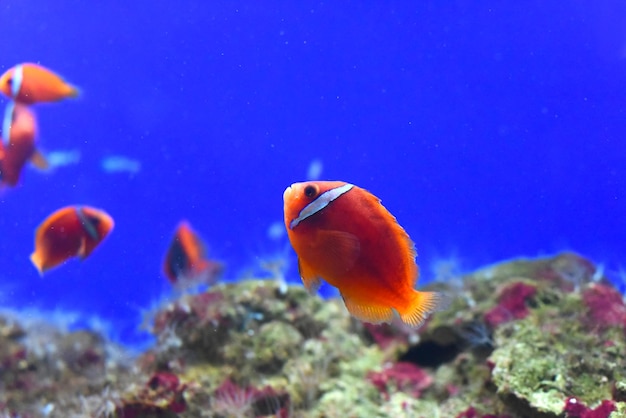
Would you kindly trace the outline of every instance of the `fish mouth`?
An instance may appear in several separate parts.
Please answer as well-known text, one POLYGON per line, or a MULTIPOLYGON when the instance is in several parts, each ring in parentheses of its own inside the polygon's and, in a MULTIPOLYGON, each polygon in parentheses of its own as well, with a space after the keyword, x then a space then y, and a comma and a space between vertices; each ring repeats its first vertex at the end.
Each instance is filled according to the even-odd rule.
POLYGON ((286 188, 283 194, 283 198, 284 202, 288 202, 287 201, 289 197, 293 192, 293 188, 294 184, 292 184, 292 185, 286 188))

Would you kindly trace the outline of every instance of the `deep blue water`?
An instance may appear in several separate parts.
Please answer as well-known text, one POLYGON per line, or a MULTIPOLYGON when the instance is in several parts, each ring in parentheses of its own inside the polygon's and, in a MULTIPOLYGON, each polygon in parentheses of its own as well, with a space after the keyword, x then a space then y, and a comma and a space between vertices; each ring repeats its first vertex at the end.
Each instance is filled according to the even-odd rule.
MULTIPOLYGON (((534 256, 571 248, 617 272, 626 261, 626 4, 620 1, 442 2, 361 2, 193 1, 169 2, 5 0, 0 4, 1 72, 20 62, 34 61, 53 69, 84 91, 79 100, 37 106, 41 146, 45 151, 80 150, 81 162, 46 173, 26 169, 21 185, 0 195, 0 275, 3 306, 72 310, 96 314, 114 322, 118 339, 133 341, 141 309, 169 290, 160 267, 176 223, 184 217, 205 237, 213 255, 227 264, 226 279, 236 279, 287 243, 267 236, 269 225, 282 219, 282 191, 291 183, 305 179, 310 162, 318 158, 323 164, 322 178, 350 181, 377 194, 415 240, 425 280, 434 275, 428 268, 438 259, 456 256, 464 269, 521 255, 534 256), (35 227, 52 211, 69 204, 86 204, 106 209, 117 221, 112 235, 84 262, 71 262, 40 277, 29 261, 35 227), (135 175, 102 172, 99 161, 108 155, 122 155, 141 161, 141 171, 135 175)), ((299 280, 293 267, 289 279, 299 280)))

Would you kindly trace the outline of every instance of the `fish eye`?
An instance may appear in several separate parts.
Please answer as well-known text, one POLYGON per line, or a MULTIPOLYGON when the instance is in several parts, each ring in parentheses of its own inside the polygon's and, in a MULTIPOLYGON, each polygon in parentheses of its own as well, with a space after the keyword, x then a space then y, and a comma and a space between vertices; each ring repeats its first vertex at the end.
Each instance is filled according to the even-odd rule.
POLYGON ((13 82, 13 79, 12 78, 8 78, 7 83, 9 86, 12 86, 13 82))
POLYGON ((311 198, 315 197, 317 195, 318 191, 318 190, 317 186, 311 185, 307 185, 304 190, 304 193, 306 197, 311 198))

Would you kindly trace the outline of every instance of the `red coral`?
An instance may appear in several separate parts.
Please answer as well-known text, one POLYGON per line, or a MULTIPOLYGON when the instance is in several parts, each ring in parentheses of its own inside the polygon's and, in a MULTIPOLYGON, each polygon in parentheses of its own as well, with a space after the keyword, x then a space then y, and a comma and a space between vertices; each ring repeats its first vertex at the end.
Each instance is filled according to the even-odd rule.
POLYGON ((510 418, 510 416, 506 415, 499 415, 487 414, 479 416, 475 408, 471 407, 457 415, 456 418, 506 418, 510 418))
POLYGON ((388 400, 390 390, 397 390, 408 393, 417 398, 421 396, 422 391, 432 384, 433 378, 425 371, 412 363, 404 362, 399 362, 386 367, 382 372, 369 372, 367 376, 368 380, 382 393, 384 397, 388 400))
POLYGON ((408 335, 397 328, 389 324, 380 324, 362 323, 365 329, 377 345, 383 350, 384 350, 390 346, 396 341, 406 344, 408 344, 408 335))
POLYGON ((502 290, 498 299, 498 305, 485 313, 484 318, 485 323, 494 328, 496 326, 514 319, 523 319, 528 315, 529 311, 526 304, 527 301, 535 296, 536 292, 536 287, 527 284, 523 282, 517 282, 511 284, 502 290))
POLYGON ((192 295, 187 295, 158 312, 155 317, 153 331, 157 335, 174 326, 179 327, 189 321, 197 322, 199 324, 207 323, 213 320, 217 320, 218 322, 222 319, 219 315, 219 304, 224 298, 223 294, 218 291, 213 291, 192 295))
POLYGON ((190 295, 189 305, 194 314, 199 318, 201 323, 207 321, 214 319, 218 316, 217 313, 218 303, 224 299, 222 292, 214 291, 212 292, 206 292, 191 296, 190 295))
POLYGON ((159 417, 171 416, 170 412, 179 413, 186 411, 186 404, 184 396, 184 392, 188 386, 181 384, 177 376, 171 373, 165 372, 157 372, 149 379, 144 388, 137 394, 133 400, 123 402, 121 406, 116 409, 116 416, 127 418, 133 418, 147 415, 159 417))
POLYGON ((602 331, 613 326, 624 326, 626 330, 626 306, 624 303, 622 295, 612 286, 604 284, 595 284, 587 288, 583 293, 582 298, 589 311, 589 315, 587 318, 587 325, 591 328, 600 331, 602 331))
POLYGON ((574 397, 570 397, 566 399, 563 412, 566 413, 567 418, 608 418, 611 413, 617 409, 614 402, 610 400, 604 400, 599 406, 594 409, 591 409, 574 397))
POLYGON ((478 418, 478 415, 475 408, 473 407, 469 407, 468 409, 460 413, 455 417, 457 418, 478 418))

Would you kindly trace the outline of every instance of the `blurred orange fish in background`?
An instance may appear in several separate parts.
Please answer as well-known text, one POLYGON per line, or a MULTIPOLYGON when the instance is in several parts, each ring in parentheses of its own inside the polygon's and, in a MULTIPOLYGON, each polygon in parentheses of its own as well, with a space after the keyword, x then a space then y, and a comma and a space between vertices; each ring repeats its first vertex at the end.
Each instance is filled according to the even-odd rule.
POLYGON ((63 263, 74 256, 85 260, 100 243, 113 230, 114 222, 110 215, 102 210, 86 206, 70 206, 54 211, 35 231, 35 249, 30 258, 40 274, 63 263))
POLYGON ((11 186, 15 186, 18 182, 23 168, 29 159, 36 166, 43 169, 48 168, 48 164, 45 158, 36 148, 37 125, 34 113, 27 107, 18 103, 10 102, 7 106, 4 117, 2 134, 4 138, 0 152, 0 184, 5 184, 11 186))
POLYGON ((417 328, 430 313, 448 308, 448 296, 434 292, 420 292, 414 289, 418 276, 418 267, 415 262, 416 254, 413 243, 405 231, 382 205, 379 199, 367 191, 354 185, 339 181, 312 181, 290 185, 284 192, 284 219, 290 242, 297 254, 300 274, 306 288, 312 292, 317 290, 322 279, 339 289, 349 313, 363 321, 373 323, 392 322, 396 312, 403 323, 417 328))
POLYGON ((0 78, 0 91, 9 98, 23 104, 31 104, 45 102, 53 102, 62 100, 68 98, 76 98, 79 94, 79 90, 75 87, 65 82, 60 76, 49 70, 39 65, 32 63, 24 63, 15 66, 6 71, 0 78))
POLYGON ((172 285, 182 289, 201 284, 209 285, 214 283, 219 277, 223 269, 222 264, 207 259, 206 245, 198 235, 191 227, 187 221, 181 221, 177 227, 174 236, 166 254, 163 269, 166 276, 172 285))

